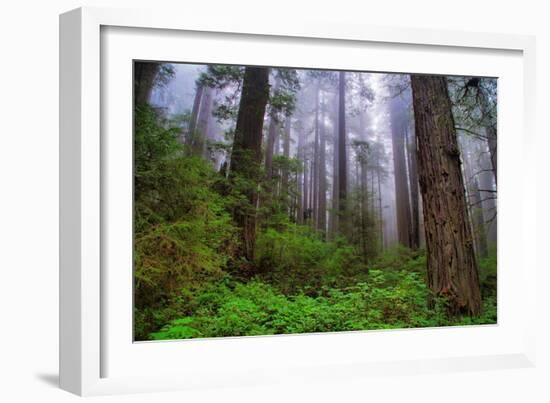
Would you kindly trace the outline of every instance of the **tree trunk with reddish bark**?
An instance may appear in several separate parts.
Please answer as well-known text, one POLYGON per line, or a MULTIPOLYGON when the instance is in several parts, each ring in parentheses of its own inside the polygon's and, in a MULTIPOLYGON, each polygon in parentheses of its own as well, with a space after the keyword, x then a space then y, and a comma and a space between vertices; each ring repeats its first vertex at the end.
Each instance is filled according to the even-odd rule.
POLYGON ((445 78, 440 76, 427 76, 411 75, 416 133, 418 146, 418 172, 423 204, 427 254, 427 263, 428 285, 434 295, 446 298, 450 314, 467 314, 475 316, 481 314, 481 299, 478 270, 474 249, 474 242, 468 219, 464 184, 453 116, 445 78))
POLYGON ((260 67, 246 67, 244 75, 243 86, 238 113, 230 167, 230 178, 236 179, 242 193, 246 196, 248 205, 234 209, 234 220, 242 230, 242 251, 245 258, 249 260, 253 260, 256 235, 256 208, 258 197, 258 185, 260 180, 262 155, 261 144, 265 110, 269 95, 268 68, 260 67))

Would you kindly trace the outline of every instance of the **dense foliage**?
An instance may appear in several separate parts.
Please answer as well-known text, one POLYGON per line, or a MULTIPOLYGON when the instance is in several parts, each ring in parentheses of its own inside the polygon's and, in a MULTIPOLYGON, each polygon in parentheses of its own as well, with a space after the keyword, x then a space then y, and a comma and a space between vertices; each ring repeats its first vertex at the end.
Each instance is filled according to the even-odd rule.
MULTIPOLYGON (((482 317, 448 317, 444 300, 431 298, 425 279, 425 253, 401 247, 364 259, 360 246, 342 237, 326 241, 320 233, 291 221, 286 213, 280 213, 281 198, 273 197, 263 205, 263 216, 256 242, 253 262, 243 262, 238 253, 240 240, 231 213, 238 208, 245 209, 247 201, 240 191, 239 178, 228 179, 202 158, 193 156, 177 140, 179 130, 148 105, 137 107, 135 113, 135 340, 181 339, 185 338, 358 330, 496 323, 496 253, 480 261, 484 309, 482 317)), ((294 161, 281 158, 282 169, 297 171, 294 161)))

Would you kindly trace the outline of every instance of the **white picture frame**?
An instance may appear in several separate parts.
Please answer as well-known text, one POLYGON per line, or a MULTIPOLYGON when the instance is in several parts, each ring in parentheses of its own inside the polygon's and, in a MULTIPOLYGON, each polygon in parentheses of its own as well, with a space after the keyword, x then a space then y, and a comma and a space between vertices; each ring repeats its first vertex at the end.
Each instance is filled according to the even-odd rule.
MULTIPOLYGON (((335 333, 319 335, 270 336, 157 343, 133 343, 126 333, 131 319, 130 300, 114 301, 110 293, 128 283, 128 270, 123 277, 112 277, 108 270, 110 259, 105 230, 120 214, 105 214, 115 208, 128 209, 128 204, 112 207, 111 192, 129 190, 108 179, 116 172, 108 154, 119 151, 126 156, 121 165, 128 167, 128 153, 124 154, 124 144, 111 141, 113 124, 120 128, 127 140, 130 115, 112 122, 104 109, 106 103, 122 112, 129 110, 124 100, 131 86, 131 75, 124 77, 115 56, 130 60, 139 56, 128 38, 142 33, 141 48, 153 48, 154 41, 167 42, 145 56, 154 60, 230 63, 228 54, 207 57, 209 47, 226 40, 233 53, 242 44, 250 49, 253 45, 273 47, 274 56, 260 50, 238 53, 240 64, 283 62, 282 45, 298 47, 283 56, 293 64, 291 57, 306 48, 315 59, 315 47, 342 53, 343 58, 322 67, 398 71, 382 64, 354 64, 352 53, 390 49, 387 58, 397 60, 403 52, 424 52, 428 60, 415 59, 401 71, 451 74, 456 71, 441 66, 430 52, 443 52, 459 66, 462 52, 478 55, 479 65, 457 67, 456 73, 484 73, 483 65, 501 68, 510 89, 499 108, 499 134, 502 117, 523 135, 515 139, 505 137, 502 145, 522 145, 515 150, 528 159, 534 144, 533 111, 535 84, 534 39, 528 36, 361 26, 332 22, 292 24, 264 21, 201 20, 166 11, 79 8, 60 16, 60 383, 62 388, 80 395, 90 395, 222 386, 239 386, 310 379, 338 379, 384 373, 391 375, 447 371, 527 367, 535 364, 535 325, 534 316, 536 265, 526 233, 535 226, 534 208, 526 197, 506 192, 506 153, 499 150, 501 171, 499 188, 499 263, 505 253, 509 266, 499 267, 499 322, 498 326, 417 330, 335 333), (197 56, 191 60, 171 57, 162 50, 185 37, 192 34, 189 44, 197 56), (512 308, 503 299, 515 285, 522 300, 520 307, 512 308), (518 242, 522 245, 516 254, 500 247, 507 239, 518 242), (361 343, 376 344, 376 350, 358 353, 357 348, 361 343), (517 202, 521 203, 520 216, 506 218, 517 202), (146 369, 159 364, 166 370, 154 374, 146 369), (204 36, 212 43, 191 44, 204 36), (520 111, 512 117, 506 112, 519 107, 520 111), (502 56, 502 66, 495 66, 495 59, 502 56), (104 57, 112 57, 112 66, 105 62, 104 57), (104 33, 114 34, 108 41, 104 33), (389 344, 396 346, 390 355, 389 344), (438 348, 436 340, 444 340, 438 348)), ((127 222, 119 221, 110 239, 120 230, 128 231, 127 222)), ((525 189, 534 187, 529 177, 519 180, 525 189)), ((322 58, 305 67, 313 67, 324 62, 322 58)), ((131 295, 130 287, 121 295, 131 295)))

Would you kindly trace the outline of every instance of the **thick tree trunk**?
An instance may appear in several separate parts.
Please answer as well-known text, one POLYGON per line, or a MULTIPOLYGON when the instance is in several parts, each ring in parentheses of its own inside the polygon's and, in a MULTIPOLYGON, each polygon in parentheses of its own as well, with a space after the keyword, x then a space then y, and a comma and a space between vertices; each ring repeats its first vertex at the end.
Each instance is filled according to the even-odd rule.
POLYGON ((405 154, 405 138, 406 132, 405 130, 406 120, 403 109, 404 107, 400 99, 396 97, 391 101, 390 108, 393 155, 395 188, 395 194, 397 221, 398 243, 408 247, 412 247, 411 236, 411 213, 409 199, 409 190, 405 154))
POLYGON ((416 130, 419 179, 424 209, 424 218, 427 252, 427 270, 429 287, 434 295, 447 298, 450 314, 460 314, 479 315, 481 311, 481 300, 478 271, 474 250, 472 233, 469 225, 463 178, 453 116, 445 78, 440 76, 424 76, 412 75, 411 79, 416 130))
POLYGON ((135 106, 145 104, 149 102, 154 85, 156 77, 160 69, 160 64, 152 62, 135 62, 134 67, 134 100, 135 106))
POLYGON ((246 67, 244 75, 243 86, 237 119, 230 169, 230 174, 233 179, 238 178, 238 182, 248 201, 248 205, 237 209, 234 213, 234 219, 242 230, 242 249, 244 257, 249 260, 253 260, 256 234, 256 208, 258 195, 257 189, 260 178, 260 166, 262 159, 261 151, 264 116, 269 95, 268 68, 260 67, 246 67))
POLYGON ((339 73, 339 89, 338 138, 338 231, 342 234, 348 234, 347 222, 349 221, 347 215, 347 165, 346 134, 345 111, 345 89, 346 83, 345 72, 341 71, 339 73))

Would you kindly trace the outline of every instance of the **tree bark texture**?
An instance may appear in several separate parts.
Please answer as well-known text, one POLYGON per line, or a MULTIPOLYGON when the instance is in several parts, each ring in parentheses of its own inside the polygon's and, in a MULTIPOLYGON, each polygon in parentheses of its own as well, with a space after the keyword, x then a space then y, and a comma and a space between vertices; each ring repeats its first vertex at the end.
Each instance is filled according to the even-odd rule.
POLYGON ((409 184, 411 207, 411 223, 412 227, 411 234, 411 247, 414 249, 418 249, 420 242, 419 197, 417 163, 416 146, 416 140, 414 130, 409 130, 407 134, 407 141, 406 148, 408 157, 407 159, 409 167, 409 184))
POLYGON ((262 159, 262 136, 264 117, 269 94, 269 84, 268 79, 269 69, 264 67, 246 67, 244 75, 242 92, 237 119, 230 169, 230 174, 233 179, 238 179, 239 185, 249 204, 235 210, 234 219, 242 230, 242 246, 244 257, 249 260, 253 260, 256 234, 256 208, 258 196, 257 190, 260 179, 260 167, 262 159))
POLYGON ((411 75, 417 144, 418 165, 419 179, 423 204, 427 254, 428 286, 435 295, 446 298, 450 313, 476 315, 481 314, 481 300, 478 270, 474 250, 473 237, 469 226, 464 184, 453 116, 445 78, 440 76, 429 76, 411 75))

